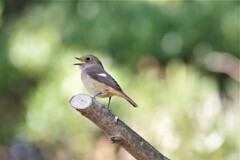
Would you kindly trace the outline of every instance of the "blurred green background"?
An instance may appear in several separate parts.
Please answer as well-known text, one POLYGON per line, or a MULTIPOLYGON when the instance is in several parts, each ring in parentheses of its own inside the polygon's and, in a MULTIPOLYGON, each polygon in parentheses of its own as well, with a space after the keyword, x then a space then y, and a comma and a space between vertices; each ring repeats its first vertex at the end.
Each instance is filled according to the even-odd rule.
MULTIPOLYGON (((80 56, 91 53, 99 57, 102 61, 107 71, 117 80, 124 90, 140 107, 134 108, 124 100, 116 97, 112 99, 111 108, 113 112, 160 151, 168 157, 175 160, 189 159, 200 160, 239 160, 239 81, 239 48, 240 10, 239 1, 203 1, 199 0, 179 1, 106 1, 48 1, 28 0, 14 1, 2 0, 0 5, 0 160, 68 160, 72 159, 89 160, 130 160, 134 159, 125 151, 116 145, 110 144, 105 134, 88 120, 71 108, 68 102, 71 96, 80 93, 87 93, 80 81, 80 70, 72 63, 76 63, 75 56, 80 56)), ((107 104, 108 99, 99 99, 100 103, 107 104)))

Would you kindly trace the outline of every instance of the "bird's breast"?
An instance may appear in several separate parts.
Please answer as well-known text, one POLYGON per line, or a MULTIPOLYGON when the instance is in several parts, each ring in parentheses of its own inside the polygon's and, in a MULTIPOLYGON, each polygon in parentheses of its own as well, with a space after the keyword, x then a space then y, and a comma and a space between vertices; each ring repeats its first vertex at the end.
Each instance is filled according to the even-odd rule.
POLYGON ((111 95, 108 95, 108 86, 106 84, 99 82, 96 80, 92 78, 88 75, 87 76, 86 72, 82 71, 81 78, 83 83, 85 87, 88 91, 89 93, 93 95, 97 95, 100 92, 104 94, 101 94, 97 97, 108 97, 111 95))

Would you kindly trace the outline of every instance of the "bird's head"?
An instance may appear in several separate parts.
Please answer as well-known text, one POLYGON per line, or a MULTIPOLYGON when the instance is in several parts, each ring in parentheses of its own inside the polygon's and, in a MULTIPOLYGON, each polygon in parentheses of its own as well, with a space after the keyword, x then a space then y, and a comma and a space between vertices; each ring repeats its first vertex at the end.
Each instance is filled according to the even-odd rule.
POLYGON ((79 58, 77 57, 74 58, 80 61, 80 63, 76 63, 73 65, 78 65, 82 68, 84 68, 90 65, 95 65, 93 64, 98 65, 99 65, 103 67, 103 66, 99 59, 95 56, 88 54, 90 55, 86 55, 79 58))

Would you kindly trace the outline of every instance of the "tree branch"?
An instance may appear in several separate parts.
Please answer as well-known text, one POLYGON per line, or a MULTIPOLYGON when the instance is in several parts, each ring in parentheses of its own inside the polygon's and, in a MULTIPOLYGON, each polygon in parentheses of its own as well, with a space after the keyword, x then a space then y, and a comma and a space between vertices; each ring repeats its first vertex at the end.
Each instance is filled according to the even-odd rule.
POLYGON ((108 135, 111 143, 116 143, 120 145, 134 157, 138 160, 170 160, 162 154, 160 153, 152 146, 140 136, 130 128, 123 122, 115 116, 107 109, 101 104, 99 103, 93 98, 87 95, 83 94, 79 94, 72 97, 69 102, 70 102, 71 106, 94 123, 108 135))

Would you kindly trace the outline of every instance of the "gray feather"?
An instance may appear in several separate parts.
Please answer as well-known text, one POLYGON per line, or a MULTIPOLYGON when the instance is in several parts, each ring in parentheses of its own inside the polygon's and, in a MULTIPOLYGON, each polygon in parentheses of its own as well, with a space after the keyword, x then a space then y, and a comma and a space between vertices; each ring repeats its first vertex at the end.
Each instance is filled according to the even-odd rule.
POLYGON ((110 86, 115 89, 121 91, 122 91, 121 87, 118 84, 111 76, 111 75, 108 74, 101 65, 92 65, 90 66, 86 68, 85 67, 85 72, 92 78, 100 82, 110 86), (101 76, 101 74, 105 74, 107 76, 101 76))

